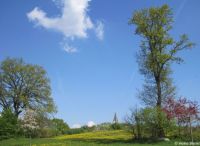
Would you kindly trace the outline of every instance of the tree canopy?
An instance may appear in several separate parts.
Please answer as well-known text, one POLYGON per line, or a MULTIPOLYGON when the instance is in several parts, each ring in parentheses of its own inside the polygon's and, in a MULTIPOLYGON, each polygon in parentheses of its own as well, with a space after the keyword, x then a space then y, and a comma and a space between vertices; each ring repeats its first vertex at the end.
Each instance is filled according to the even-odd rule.
POLYGON ((157 105, 161 106, 162 98, 161 84, 167 83, 169 80, 169 76, 171 72, 171 63, 175 62, 180 64, 183 60, 179 55, 178 57, 178 52, 190 48, 192 48, 194 44, 189 41, 188 37, 184 34, 180 36, 180 40, 176 41, 170 36, 169 32, 172 28, 173 17, 171 9, 166 5, 164 5, 160 7, 152 7, 148 9, 144 9, 139 11, 136 11, 133 16, 130 20, 130 24, 134 24, 136 27, 135 33, 143 38, 140 48, 141 48, 137 55, 137 58, 141 74, 142 74, 148 79, 152 79, 155 84, 157 88, 157 105))
POLYGON ((8 58, 1 62, 0 67, 0 107, 3 109, 11 109, 17 117, 27 108, 33 109, 34 110, 38 110, 49 113, 55 112, 55 107, 51 94, 50 81, 45 70, 40 66, 25 63, 22 59, 12 59, 8 58))
MULTIPOLYGON (((162 108, 162 104, 164 100, 165 95, 173 95, 175 89, 172 84, 172 80, 170 77, 171 71, 172 73, 171 66, 172 63, 180 63, 184 60, 177 54, 181 51, 187 49, 192 48, 194 44, 190 42, 186 34, 181 35, 179 40, 177 41, 170 35, 170 31, 172 28, 173 18, 173 14, 171 9, 166 5, 159 7, 152 7, 147 9, 143 9, 135 12, 130 20, 129 24, 133 24, 136 26, 135 33, 136 34, 142 37, 140 49, 137 55, 137 59, 139 66, 140 73, 145 76, 145 84, 144 89, 141 96, 146 103, 152 104, 158 108, 162 108)), ((160 137, 164 137, 164 132, 162 127, 161 118, 158 118, 160 121, 158 125, 159 135, 160 137)), ((158 112, 158 117, 162 116, 158 112)))

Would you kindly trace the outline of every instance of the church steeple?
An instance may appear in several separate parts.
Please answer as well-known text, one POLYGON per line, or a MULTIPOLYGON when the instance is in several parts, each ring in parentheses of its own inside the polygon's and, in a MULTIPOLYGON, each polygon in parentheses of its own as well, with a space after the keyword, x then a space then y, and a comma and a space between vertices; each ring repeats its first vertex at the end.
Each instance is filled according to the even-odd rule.
POLYGON ((113 119, 113 123, 115 124, 118 123, 118 120, 116 112, 113 119))

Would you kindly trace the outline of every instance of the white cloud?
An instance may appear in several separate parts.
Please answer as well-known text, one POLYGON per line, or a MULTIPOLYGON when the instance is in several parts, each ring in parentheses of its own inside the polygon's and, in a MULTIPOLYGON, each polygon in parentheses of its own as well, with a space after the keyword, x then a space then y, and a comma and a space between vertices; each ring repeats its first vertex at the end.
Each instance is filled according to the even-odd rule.
POLYGON ((75 47, 71 46, 69 46, 69 45, 65 43, 65 45, 64 43, 62 47, 65 52, 70 53, 77 53, 78 51, 75 47))
POLYGON ((88 127, 92 127, 96 125, 93 121, 89 121, 87 124, 88 127))
POLYGON ((51 17, 47 16, 46 12, 39 8, 40 7, 35 7, 33 10, 28 13, 27 14, 28 19, 33 22, 34 22, 36 26, 40 26, 46 29, 50 29, 59 32, 63 34, 65 38, 71 38, 72 40, 75 38, 87 38, 88 36, 88 30, 93 30, 97 33, 96 34, 99 39, 103 39, 104 30, 103 32, 103 30, 104 26, 102 22, 98 21, 97 20, 97 25, 93 24, 90 17, 87 12, 88 12, 89 2, 92 0, 52 0, 59 9, 61 9, 61 15, 56 17, 51 17))
POLYGON ((73 129, 81 128, 81 125, 79 124, 75 124, 73 125, 72 126, 73 129))
POLYGON ((32 21, 36 23, 36 25, 41 26, 47 29, 51 29, 62 33, 66 37, 71 37, 86 38, 87 36, 87 30, 92 29, 94 26, 90 18, 87 13, 90 0, 58 0, 56 1, 54 0, 55 3, 59 3, 58 2, 62 3, 62 8, 61 6, 62 12, 61 16, 55 17, 48 17, 46 13, 46 12, 37 7, 34 8, 31 12, 27 13, 27 17, 28 17, 30 21, 32 21))
POLYGON ((97 21, 97 25, 95 29, 96 35, 100 40, 103 40, 104 36, 104 25, 101 21, 97 21))

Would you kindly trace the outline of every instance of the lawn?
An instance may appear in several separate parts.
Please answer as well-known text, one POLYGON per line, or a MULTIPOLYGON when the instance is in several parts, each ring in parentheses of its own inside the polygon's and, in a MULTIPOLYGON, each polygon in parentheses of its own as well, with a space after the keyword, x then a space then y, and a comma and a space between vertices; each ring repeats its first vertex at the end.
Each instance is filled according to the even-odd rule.
MULTIPOLYGON (((108 146, 134 146, 150 146, 155 145, 170 146, 175 144, 172 142, 166 142, 150 143, 150 144, 147 142, 139 143, 131 141, 131 135, 125 131, 121 130, 116 130, 118 131, 103 131, 91 132, 79 134, 69 135, 65 135, 53 138, 31 139, 32 146, 108 146)), ((30 146, 29 139, 22 138, 18 138, 16 139, 12 139, 1 141, 0 142, 0 146, 30 146)))

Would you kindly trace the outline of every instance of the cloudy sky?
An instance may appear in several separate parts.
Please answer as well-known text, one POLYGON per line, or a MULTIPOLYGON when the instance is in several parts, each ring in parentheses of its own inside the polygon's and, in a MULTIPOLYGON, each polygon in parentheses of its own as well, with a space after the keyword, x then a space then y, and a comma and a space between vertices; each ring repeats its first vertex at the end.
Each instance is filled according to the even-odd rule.
POLYGON ((135 10, 152 6, 159 6, 163 4, 168 4, 173 10, 175 19, 172 34, 176 40, 180 34, 186 33, 192 41, 196 43, 196 47, 192 50, 181 53, 186 62, 181 65, 173 65, 174 73, 173 72, 174 81, 179 96, 184 96, 194 100, 200 101, 200 94, 199 90, 200 86, 200 69, 199 65, 200 59, 200 48, 199 44, 200 40, 200 21, 199 17, 200 11, 199 7, 200 5, 200 0, 178 0, 174 1, 158 0, 120 0, 122 1, 110 0, 25 0, 0 0, 0 62, 7 57, 22 57, 26 62, 43 66, 47 70, 52 86, 52 95, 57 105, 58 109, 57 117, 62 118, 71 126, 76 127, 85 124, 92 125, 96 123, 107 122, 111 122, 116 111, 119 119, 122 121, 129 108, 141 104, 136 97, 137 90, 141 88, 143 80, 142 76, 138 72, 138 68, 136 63, 135 54, 139 48, 140 38, 134 35, 134 26, 128 25, 128 21, 135 10))

